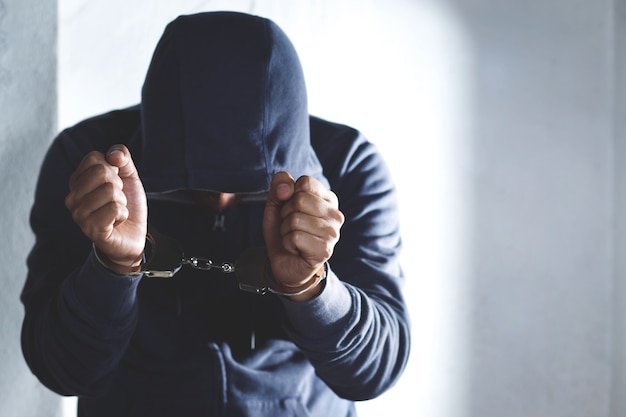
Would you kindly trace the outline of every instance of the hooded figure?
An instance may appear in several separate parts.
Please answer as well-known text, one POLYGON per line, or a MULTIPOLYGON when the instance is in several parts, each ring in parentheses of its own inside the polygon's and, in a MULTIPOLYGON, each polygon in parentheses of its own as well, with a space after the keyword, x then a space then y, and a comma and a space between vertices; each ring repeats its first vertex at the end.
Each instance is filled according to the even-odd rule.
POLYGON ((161 192, 176 189, 198 189, 234 193, 253 193, 267 191, 273 172, 288 171, 296 178, 305 174, 322 178, 321 166, 310 144, 308 111, 304 78, 296 52, 285 34, 271 21, 239 14, 222 12, 181 17, 168 26, 157 47, 143 88, 141 108, 142 132, 140 173, 147 192, 161 192))
POLYGON ((409 350, 409 321, 401 290, 404 278, 398 259, 401 246, 395 188, 385 164, 374 146, 356 130, 308 115, 304 77, 295 51, 285 34, 271 20, 239 13, 221 12, 182 16, 168 25, 155 51, 145 80, 141 104, 91 118, 63 131, 51 145, 41 169, 30 221, 36 240, 28 259, 28 275, 21 297, 25 310, 21 344, 29 367, 44 385, 62 395, 79 396, 78 417, 145 416, 355 416, 354 401, 374 398, 392 386, 404 370, 409 350), (118 274, 106 267, 66 206, 70 179, 90 151, 104 153, 118 143, 128 147, 147 197, 147 223, 180 244, 186 257, 197 256, 216 262, 232 262, 248 248, 264 246, 265 197, 277 172, 287 171, 295 178, 310 176, 337 195, 345 221, 321 283, 314 282, 319 293, 304 302, 276 294, 261 295, 241 291, 232 274, 183 267, 170 279, 154 278, 139 274, 118 274), (217 210, 198 203, 193 193, 234 193, 239 203, 217 210))

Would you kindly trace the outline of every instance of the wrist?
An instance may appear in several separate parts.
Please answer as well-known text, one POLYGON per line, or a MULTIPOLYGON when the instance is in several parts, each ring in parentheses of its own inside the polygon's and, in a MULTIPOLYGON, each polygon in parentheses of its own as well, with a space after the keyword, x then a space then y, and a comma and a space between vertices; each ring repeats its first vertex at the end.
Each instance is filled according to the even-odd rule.
POLYGON ((113 261, 106 255, 101 252, 96 248, 95 244, 92 244, 94 254, 99 263, 106 268, 112 272, 119 275, 139 275, 143 274, 142 269, 144 261, 144 256, 143 254, 139 257, 133 261, 129 262, 129 265, 125 265, 117 263, 113 261))
POLYGON ((326 279, 328 271, 328 266, 326 262, 321 266, 319 270, 304 283, 299 286, 285 286, 276 279, 271 270, 271 266, 268 261, 265 272, 268 276, 268 281, 269 283, 268 290, 274 294, 286 297, 294 301, 307 301, 317 296, 323 288, 322 282, 326 279))

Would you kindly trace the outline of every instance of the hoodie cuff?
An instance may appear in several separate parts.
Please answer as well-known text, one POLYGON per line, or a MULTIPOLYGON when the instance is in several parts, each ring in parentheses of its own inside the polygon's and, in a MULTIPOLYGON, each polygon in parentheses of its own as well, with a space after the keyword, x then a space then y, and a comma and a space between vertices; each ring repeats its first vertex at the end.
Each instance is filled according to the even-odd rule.
POLYGON ((287 297, 280 297, 284 307, 291 330, 308 338, 321 336, 334 333, 338 329, 343 328, 349 321, 353 307, 353 298, 348 289, 329 267, 326 280, 322 283, 324 287, 316 297, 303 302, 292 301, 287 297))
POLYGON ((137 287, 143 275, 119 275, 103 266, 97 259, 93 250, 77 274, 73 276, 68 284, 74 298, 81 306, 86 311, 92 316, 107 320, 117 320, 127 317, 135 307, 137 287))

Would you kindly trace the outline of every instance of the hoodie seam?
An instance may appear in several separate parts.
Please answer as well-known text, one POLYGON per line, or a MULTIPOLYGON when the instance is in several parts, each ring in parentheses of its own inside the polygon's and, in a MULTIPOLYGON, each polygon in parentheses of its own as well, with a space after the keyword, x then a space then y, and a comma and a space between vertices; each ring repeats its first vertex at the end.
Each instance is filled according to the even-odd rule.
POLYGON ((265 170, 268 183, 269 184, 271 180, 270 163, 270 158, 268 152, 267 139, 267 127, 269 123, 269 114, 270 110, 269 108, 271 103, 269 95, 270 87, 270 72, 273 49, 270 47, 271 43, 269 26, 269 22, 265 19, 264 24, 264 32, 265 44, 268 49, 268 56, 265 71, 264 99, 263 114, 263 123, 261 133, 261 139, 264 157, 265 159, 265 170))
MULTIPOLYGON (((186 46, 186 42, 180 42, 181 36, 175 36, 176 41, 180 46, 176 47, 178 56, 176 68, 177 72, 179 99, 181 104, 178 108, 179 112, 178 116, 181 122, 182 137, 183 139, 181 145, 183 154, 184 174, 185 188, 189 188, 191 183, 192 175, 189 162, 189 156, 187 144, 188 139, 187 130, 187 124, 185 118, 186 113, 184 109, 186 102, 183 98, 183 90, 184 86, 183 82, 183 78, 181 74, 181 62, 183 59, 183 50, 186 46)), ((181 31, 180 26, 178 26, 174 30, 181 31)), ((183 33, 182 36, 188 35, 187 33, 183 33)), ((183 17, 179 17, 181 20, 183 17)))

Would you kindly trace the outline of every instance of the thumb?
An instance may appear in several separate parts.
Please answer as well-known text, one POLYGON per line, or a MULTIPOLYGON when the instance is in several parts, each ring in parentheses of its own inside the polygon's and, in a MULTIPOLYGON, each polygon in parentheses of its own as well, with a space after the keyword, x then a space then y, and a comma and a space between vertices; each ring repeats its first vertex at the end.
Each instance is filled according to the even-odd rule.
POLYGON ((121 144, 118 144, 111 146, 107 152, 106 157, 107 162, 112 165, 119 168, 119 177, 123 179, 135 177, 138 177, 137 170, 131 157, 130 152, 126 146, 121 144))
MULTIPOLYGON (((118 176, 123 182, 123 191, 126 196, 128 212, 129 212, 128 219, 131 223, 139 223, 144 230, 147 218, 147 204, 145 191, 143 185, 129 151, 127 147, 121 144, 117 144, 110 147, 106 155, 106 159, 109 164, 118 168, 118 176)), ((138 232, 145 237, 145 230, 138 232)))
POLYGON ((295 182, 292 176, 286 172, 279 172, 273 175, 266 203, 263 220, 263 228, 266 245, 269 253, 280 250, 281 246, 280 226, 282 221, 281 210, 283 204, 293 196, 295 182))

